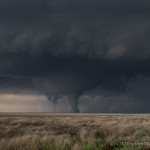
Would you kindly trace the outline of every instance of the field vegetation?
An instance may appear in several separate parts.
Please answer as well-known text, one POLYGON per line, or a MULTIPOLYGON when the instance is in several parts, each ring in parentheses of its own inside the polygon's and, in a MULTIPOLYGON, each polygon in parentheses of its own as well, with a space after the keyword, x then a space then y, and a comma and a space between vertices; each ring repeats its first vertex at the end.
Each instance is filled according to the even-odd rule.
POLYGON ((138 114, 127 115, 119 114, 76 114, 38 113, 0 113, 0 150, 135 150, 150 150, 150 115, 138 114))

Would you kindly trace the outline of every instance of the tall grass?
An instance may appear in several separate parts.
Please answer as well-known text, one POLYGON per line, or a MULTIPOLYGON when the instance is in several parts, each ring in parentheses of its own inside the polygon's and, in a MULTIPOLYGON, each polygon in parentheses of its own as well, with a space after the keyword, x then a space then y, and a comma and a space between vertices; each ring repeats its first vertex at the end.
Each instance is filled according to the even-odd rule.
POLYGON ((136 146, 136 147, 129 145, 117 144, 120 142, 128 142, 132 143, 137 142, 137 143, 146 142, 150 144, 150 115, 119 115, 111 114, 107 115, 103 114, 76 114, 78 115, 70 114, 49 114, 45 113, 33 114, 35 113, 27 114, 23 113, 17 114, 2 113, 4 114, 0 114, 0 150, 115 150, 113 149, 131 150, 135 149, 140 150, 146 150, 150 149, 150 145, 148 146, 136 146))

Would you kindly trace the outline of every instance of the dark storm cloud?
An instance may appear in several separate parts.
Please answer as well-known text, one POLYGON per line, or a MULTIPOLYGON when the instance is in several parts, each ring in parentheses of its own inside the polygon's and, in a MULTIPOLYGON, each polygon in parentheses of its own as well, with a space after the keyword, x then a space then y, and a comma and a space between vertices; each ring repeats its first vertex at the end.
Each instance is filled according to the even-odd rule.
MULTIPOLYGON (((15 1, 7 0, 8 1, 1 0, 0 5, 0 87, 2 89, 16 88, 19 89, 29 89, 42 92, 47 95, 58 94, 73 94, 79 96, 87 92, 88 93, 96 89, 102 88, 108 91, 112 91, 116 94, 127 91, 128 85, 132 79, 138 80, 137 76, 140 75, 144 78, 150 75, 150 19, 150 2, 147 0, 118 0, 114 1, 110 0, 71 0, 42 0, 28 0, 24 1, 14 0, 15 1)), ((147 103, 149 99, 145 99, 142 103, 147 103)), ((104 95, 98 89, 98 93, 104 95)), ((127 97, 130 93, 126 93, 127 97)))
POLYGON ((145 57, 150 52, 147 52, 150 46, 148 41, 150 33, 148 29, 150 24, 149 19, 149 10, 150 4, 146 1, 116 1, 114 2, 109 0, 105 1, 93 1, 95 2, 89 0, 85 2, 84 0, 78 1, 67 1, 69 0, 62 1, 59 0, 55 1, 30 1, 22 2, 18 1, 10 2, 1 2, 2 11, 1 15, 1 24, 2 40, 1 49, 15 51, 28 51, 34 53, 35 55, 40 54, 46 51, 47 52, 53 55, 85 55, 91 57, 104 57, 108 58, 110 57, 131 56, 136 55, 139 57, 145 57), (140 52, 142 47, 143 51, 142 56, 140 52))

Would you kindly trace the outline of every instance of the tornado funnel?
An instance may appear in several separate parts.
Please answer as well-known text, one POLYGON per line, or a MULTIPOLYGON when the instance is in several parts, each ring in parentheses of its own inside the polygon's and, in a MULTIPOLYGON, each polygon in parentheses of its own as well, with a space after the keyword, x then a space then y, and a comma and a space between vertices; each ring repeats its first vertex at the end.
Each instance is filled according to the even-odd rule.
POLYGON ((68 98, 70 104, 74 113, 79 113, 78 104, 78 97, 74 95, 69 95, 68 98))

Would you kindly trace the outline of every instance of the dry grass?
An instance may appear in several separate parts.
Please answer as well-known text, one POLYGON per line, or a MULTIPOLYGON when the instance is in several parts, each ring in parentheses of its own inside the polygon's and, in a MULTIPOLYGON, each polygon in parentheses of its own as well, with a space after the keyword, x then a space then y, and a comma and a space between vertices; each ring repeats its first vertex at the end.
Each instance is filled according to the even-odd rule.
MULTIPOLYGON (((96 148, 89 148, 95 146, 96 142, 102 145, 101 149, 106 150, 113 149, 111 143, 115 141, 136 142, 150 142, 150 115, 141 115, 137 114, 133 115, 109 114, 60 114, 38 113, 0 113, 0 150, 57 150, 81 150, 79 149, 88 150, 95 150, 96 148)), ((145 147, 141 149, 149 149, 149 147, 145 147)))

